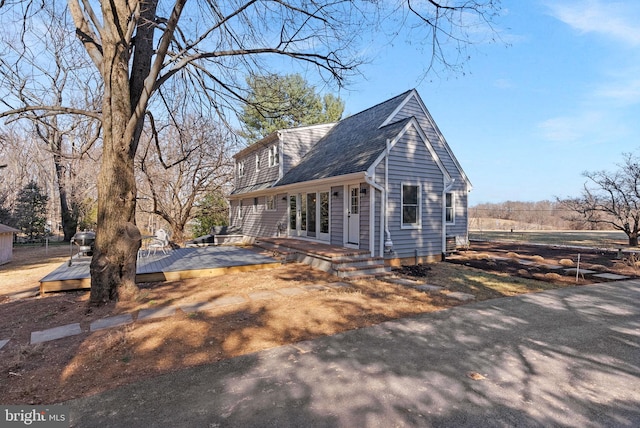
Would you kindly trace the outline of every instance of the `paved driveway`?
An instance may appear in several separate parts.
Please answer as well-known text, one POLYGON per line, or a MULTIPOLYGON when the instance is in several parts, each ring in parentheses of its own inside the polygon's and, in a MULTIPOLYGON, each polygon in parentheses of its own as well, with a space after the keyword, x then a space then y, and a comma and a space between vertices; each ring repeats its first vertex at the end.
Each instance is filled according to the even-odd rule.
POLYGON ((290 427, 499 426, 564 426, 587 427, 640 426, 640 280, 565 289, 474 304, 288 346, 166 375, 99 395, 70 402, 72 425, 89 427, 154 426, 189 427, 290 427))

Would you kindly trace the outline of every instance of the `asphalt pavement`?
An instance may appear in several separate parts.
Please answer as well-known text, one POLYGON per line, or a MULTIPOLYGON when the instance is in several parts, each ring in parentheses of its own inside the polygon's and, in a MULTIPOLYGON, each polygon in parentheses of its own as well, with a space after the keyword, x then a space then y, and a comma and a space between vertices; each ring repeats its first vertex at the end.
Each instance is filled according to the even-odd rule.
POLYGON ((169 374, 89 397, 70 401, 72 427, 407 427, 552 427, 640 427, 640 281, 624 281, 570 288, 481 302, 290 345, 169 374))

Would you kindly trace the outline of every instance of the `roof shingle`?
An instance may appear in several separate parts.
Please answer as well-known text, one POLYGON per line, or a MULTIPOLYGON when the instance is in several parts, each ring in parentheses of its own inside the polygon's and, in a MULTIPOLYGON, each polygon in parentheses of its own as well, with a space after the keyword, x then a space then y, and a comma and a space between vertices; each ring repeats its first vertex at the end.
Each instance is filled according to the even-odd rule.
POLYGON ((410 119, 408 118, 379 128, 382 123, 393 113, 411 91, 408 91, 389 100, 342 120, 331 129, 327 134, 314 145, 297 166, 293 167, 275 186, 280 186, 359 172, 366 171, 385 149, 387 140, 395 137, 410 119))

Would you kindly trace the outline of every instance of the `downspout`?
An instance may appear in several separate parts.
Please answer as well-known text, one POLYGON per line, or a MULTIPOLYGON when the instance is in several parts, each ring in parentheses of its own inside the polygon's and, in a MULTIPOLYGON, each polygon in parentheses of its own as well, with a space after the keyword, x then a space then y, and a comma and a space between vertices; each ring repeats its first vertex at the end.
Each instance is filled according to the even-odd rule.
MULTIPOLYGON (((386 193, 384 188, 378 184, 374 182, 372 178, 369 175, 365 174, 365 182, 374 188, 381 192, 381 208, 383 212, 381 214, 380 230, 385 230, 386 233, 389 233, 385 229, 386 209, 386 193)), ((384 241, 382 233, 380 236, 380 246, 379 251, 382 256, 384 249, 384 241)))
POLYGON ((373 187, 381 192, 382 197, 381 206, 382 204, 381 223, 381 229, 383 229, 385 234, 384 242, 381 235, 381 243, 380 254, 389 253, 393 252, 393 242, 392 242, 388 224, 388 209, 387 205, 388 201, 388 161, 390 149, 390 141, 388 138, 386 142, 385 167, 385 183, 384 187, 374 182, 369 175, 365 174, 365 181, 373 187))
POLYGON ((448 184, 444 186, 442 196, 442 254, 442 258, 444 261, 446 254, 446 193, 451 191, 456 181, 454 177, 448 184))
POLYGON ((391 239, 391 235, 389 230, 388 219, 388 209, 387 205, 388 201, 388 190, 389 186, 388 182, 389 170, 388 166, 390 150, 390 141, 388 138, 386 141, 385 168, 385 176, 384 209, 384 215, 385 229, 386 239, 384 243, 384 248, 385 252, 392 253, 393 251, 393 243, 391 239))

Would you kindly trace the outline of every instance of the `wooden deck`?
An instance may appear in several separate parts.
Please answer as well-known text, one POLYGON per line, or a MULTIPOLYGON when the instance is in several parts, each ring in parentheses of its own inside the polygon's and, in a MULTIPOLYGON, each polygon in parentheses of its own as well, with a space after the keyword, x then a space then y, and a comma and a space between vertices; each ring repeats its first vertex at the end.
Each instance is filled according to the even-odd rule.
POLYGON ((312 241, 293 238, 259 238, 258 241, 262 243, 268 243, 275 248, 290 249, 332 258, 335 257, 366 256, 370 251, 354 249, 312 241))
MULTIPOLYGON (((250 249, 231 246, 212 246, 200 248, 182 248, 170 251, 166 255, 158 252, 147 257, 142 253, 138 260, 136 282, 149 282, 178 280, 191 278, 217 276, 229 273, 247 271, 278 266, 281 262, 273 258, 250 249)), ((55 270, 40 280, 40 294, 48 292, 90 288, 91 284, 89 269, 90 257, 73 258, 71 266, 66 262, 55 270)))

